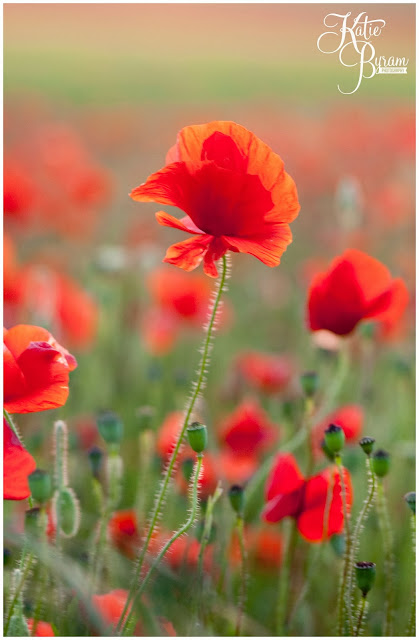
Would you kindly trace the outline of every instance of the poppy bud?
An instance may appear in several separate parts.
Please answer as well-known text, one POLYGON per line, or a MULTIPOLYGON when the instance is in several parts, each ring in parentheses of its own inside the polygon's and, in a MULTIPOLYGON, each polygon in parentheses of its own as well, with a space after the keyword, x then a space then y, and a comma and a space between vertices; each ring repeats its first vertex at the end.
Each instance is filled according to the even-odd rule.
POLYGON ((46 503, 50 498, 52 494, 52 482, 51 477, 49 473, 40 469, 37 469, 28 476, 28 481, 30 490, 33 498, 37 503, 42 504, 46 503))
POLYGON ((228 496, 232 507, 235 512, 236 512, 238 516, 242 516, 244 509, 244 490, 241 486, 237 485, 232 485, 228 492, 228 496))
POLYGON ((407 504, 415 516, 416 514, 416 493, 414 492, 410 492, 406 494, 405 494, 404 498, 407 504))
POLYGON ((360 589, 364 598, 373 586, 375 579, 376 571, 376 567, 375 563, 369 562, 359 562, 355 564, 356 581, 359 589, 360 589))
POLYGON ((330 424, 328 428, 324 431, 325 435, 324 439, 326 447, 330 451, 334 454, 338 454, 343 448, 345 443, 345 435, 342 428, 339 426, 334 424, 330 424))
POLYGON ((305 395, 310 398, 314 396, 318 389, 319 385, 319 378, 317 373, 313 371, 309 371, 302 374, 300 380, 301 386, 305 395))
POLYGON ((97 446, 92 446, 88 452, 88 458, 91 471, 93 476, 97 478, 100 472, 102 466, 103 458, 103 451, 97 446))
POLYGON ((80 509, 79 502, 73 490, 68 487, 64 487, 60 492, 56 491, 54 497, 53 504, 54 520, 60 524, 61 533, 66 537, 73 537, 78 531, 80 523, 80 509))
POLYGON ((40 513, 40 509, 36 507, 25 511, 25 521, 24 526, 25 534, 29 536, 34 538, 38 537, 40 531, 39 524, 40 526, 39 519, 40 513))
POLYGON ((372 467, 375 474, 379 477, 383 477, 388 474, 390 467, 390 457, 389 453, 385 451, 380 449, 373 454, 372 461, 372 467))
POLYGON ((321 448, 326 457, 331 461, 334 461, 334 455, 332 451, 326 446, 325 439, 323 439, 321 443, 321 448))
POLYGON ((189 443, 191 447, 197 454, 201 454, 205 449, 207 445, 207 427, 199 422, 193 422, 187 429, 187 434, 189 443))
POLYGON ((194 460, 191 458, 187 458, 182 462, 182 466, 181 467, 183 476, 186 482, 190 483, 189 482, 192 476, 194 467, 194 460))
POLYGON ((359 442, 359 444, 367 456, 369 456, 372 452, 374 447, 375 439, 367 436, 362 438, 359 442))
POLYGON ((100 434, 105 442, 109 445, 119 445, 123 436, 123 424, 119 417, 111 411, 104 411, 97 418, 97 423, 100 434))

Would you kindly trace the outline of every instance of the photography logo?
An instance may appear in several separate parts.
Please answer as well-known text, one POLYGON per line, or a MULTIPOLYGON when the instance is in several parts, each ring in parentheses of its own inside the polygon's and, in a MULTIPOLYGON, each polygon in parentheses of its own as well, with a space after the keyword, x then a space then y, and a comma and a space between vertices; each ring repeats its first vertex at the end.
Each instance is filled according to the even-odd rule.
POLYGON ((338 91, 343 94, 353 94, 360 86, 363 79, 370 79, 377 74, 406 74, 409 59, 402 57, 377 55, 375 46, 377 39, 381 36, 386 23, 384 19, 370 19, 365 11, 352 18, 352 12, 344 14, 330 13, 324 19, 324 24, 328 30, 321 34, 317 41, 317 46, 320 52, 327 54, 337 54, 340 63, 345 67, 353 69, 352 78, 348 83, 356 86, 350 90, 345 90, 338 84, 338 91))

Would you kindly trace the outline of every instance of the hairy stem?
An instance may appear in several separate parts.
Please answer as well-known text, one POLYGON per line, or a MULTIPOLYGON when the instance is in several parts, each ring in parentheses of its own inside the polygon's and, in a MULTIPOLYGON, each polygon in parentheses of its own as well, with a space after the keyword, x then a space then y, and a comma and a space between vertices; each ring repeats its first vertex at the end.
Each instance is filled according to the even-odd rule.
POLYGON ((137 591, 137 584, 140 577, 146 554, 156 526, 161 516, 161 512, 165 499, 171 477, 174 470, 179 452, 197 400, 205 384, 206 374, 211 348, 211 342, 217 318, 217 313, 228 275, 228 265, 226 255, 222 256, 222 270, 209 318, 206 334, 204 341, 201 360, 198 372, 198 376, 193 385, 193 391, 185 412, 184 422, 180 431, 156 498, 151 517, 148 532, 137 562, 134 576, 127 601, 117 626, 117 631, 119 630, 125 615, 137 591))
POLYGON ((298 536, 298 530, 295 522, 293 521, 291 525, 291 529, 289 533, 287 547, 284 554, 285 561, 281 567, 280 570, 276 616, 276 635, 280 637, 285 634, 286 623, 286 619, 288 608, 288 599, 290 584, 289 585, 290 578, 298 536))
MULTIPOLYGON (((413 587, 414 591, 411 601, 410 614, 408 625, 406 632, 407 636, 416 636, 416 602, 415 583, 413 587)), ((415 565, 416 551, 416 516, 412 512, 411 516, 412 538, 413 555, 414 563, 415 565)), ((415 576, 415 569, 414 574, 415 576)))
POLYGON ((377 489, 377 506, 378 518, 383 540, 384 556, 385 592, 385 617, 383 635, 388 636, 393 636, 393 617, 394 599, 393 586, 394 558, 392 546, 393 542, 392 534, 387 505, 383 482, 379 477, 377 489))
POLYGON ((345 552, 343 568, 339 587, 338 602, 338 610, 337 635, 342 636, 345 634, 345 623, 348 624, 350 634, 352 631, 352 618, 350 608, 350 603, 348 603, 346 598, 347 590, 347 582, 351 571, 350 567, 351 549, 352 543, 346 497, 346 488, 344 478, 343 468, 340 455, 335 458, 339 473, 341 488, 341 494, 343 507, 345 534, 345 552))
POLYGON ((244 521, 241 516, 237 516, 235 527, 238 535, 239 541, 241 559, 240 588, 238 606, 238 613, 235 633, 236 637, 241 635, 241 629, 242 621, 246 599, 246 590, 248 578, 247 571, 247 556, 244 538, 244 521))
POLYGON ((356 627, 354 630, 353 635, 357 637, 361 635, 364 621, 368 606, 366 596, 362 596, 358 609, 359 609, 357 619, 356 627))

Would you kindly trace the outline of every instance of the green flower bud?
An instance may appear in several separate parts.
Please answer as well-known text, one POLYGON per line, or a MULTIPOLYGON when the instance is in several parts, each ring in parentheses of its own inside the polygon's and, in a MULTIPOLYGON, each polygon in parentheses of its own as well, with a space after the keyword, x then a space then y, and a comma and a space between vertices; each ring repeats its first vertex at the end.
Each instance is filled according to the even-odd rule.
POLYGON ((207 445, 207 427, 199 422, 193 422, 187 429, 187 435, 189 443, 191 447, 197 454, 201 454, 205 449, 207 445))
POLYGON ((374 583, 376 574, 376 567, 375 563, 369 562, 359 562, 355 564, 355 570, 357 586, 361 591, 364 598, 371 589, 374 583))
POLYGON ((369 456, 372 452, 374 447, 375 439, 367 436, 362 438, 359 442, 359 444, 367 456, 369 456))
POLYGON ((324 431, 325 435, 324 438, 325 444, 328 450, 335 454, 339 453, 343 449, 345 442, 345 435, 342 428, 339 426, 334 424, 330 424, 328 428, 324 431))
POLYGON ((103 452, 101 448, 97 446, 92 446, 88 452, 88 458, 91 471, 93 476, 97 478, 99 474, 102 467, 103 457, 103 452))
POLYGON ((244 490, 240 485, 234 485, 229 488, 228 495, 230 502, 233 509, 237 514, 237 515, 242 516, 244 509, 244 490))
POLYGON ((56 491, 54 495, 53 506, 54 518, 55 522, 59 522, 62 535, 66 537, 73 537, 78 531, 80 523, 80 509, 79 502, 73 490, 68 487, 64 487, 60 492, 56 491))
POLYGON ((389 453, 381 449, 376 451, 373 455, 372 460, 372 468, 375 474, 379 477, 383 477, 387 475, 389 471, 390 467, 390 457, 389 453))
POLYGON ((183 476, 186 482, 189 483, 191 479, 193 473, 194 467, 194 459, 192 458, 186 458, 182 463, 181 468, 183 476))
POLYGON ((334 461, 335 457, 333 452, 326 446, 325 439, 323 439, 321 443, 321 447, 323 452, 327 458, 331 461, 334 461))
POLYGON ((114 413, 110 411, 104 411, 97 418, 97 423, 100 434, 105 442, 109 445, 119 445, 123 436, 123 424, 119 417, 114 413))
POLYGON ((407 504, 415 516, 416 514, 416 493, 414 492, 410 492, 406 494, 405 494, 404 498, 407 504))
POLYGON ((52 482, 51 477, 49 473, 40 469, 37 469, 29 475, 28 478, 29 487, 33 498, 37 503, 43 504, 47 502, 51 498, 52 492, 52 482))
POLYGON ((40 509, 37 507, 27 510, 25 513, 25 521, 24 526, 25 534, 31 537, 38 538, 40 531, 40 509))
POLYGON ((319 385, 319 378, 317 373, 313 371, 309 371, 302 374, 300 378, 301 387, 305 395, 310 398, 314 396, 318 389, 319 385))

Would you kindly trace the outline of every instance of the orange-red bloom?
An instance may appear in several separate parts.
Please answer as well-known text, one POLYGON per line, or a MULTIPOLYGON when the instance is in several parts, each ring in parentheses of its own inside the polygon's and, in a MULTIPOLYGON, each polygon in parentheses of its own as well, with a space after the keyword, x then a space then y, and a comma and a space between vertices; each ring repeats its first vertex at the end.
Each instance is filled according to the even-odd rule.
POLYGON ((325 329, 339 335, 349 335, 362 320, 369 319, 379 322, 384 321, 390 317, 394 321, 394 314, 397 320, 402 316, 408 301, 408 293, 403 280, 399 278, 393 279, 388 269, 379 261, 360 251, 353 249, 349 249, 333 260, 328 271, 317 275, 311 284, 308 300, 308 320, 309 328, 313 331, 325 329))
POLYGON ((102 618, 105 624, 114 627, 117 625, 124 609, 128 595, 128 591, 121 589, 116 589, 106 594, 100 595, 96 594, 92 596, 92 600, 93 604, 102 618))
MULTIPOLYGON (((51 624, 43 621, 38 621, 36 624, 35 631, 33 635, 36 637, 54 637, 55 635, 51 624)), ((30 635, 32 635, 33 619, 27 619, 27 623, 30 635)))
POLYGON ((294 181, 284 170, 283 161, 264 143, 243 127, 232 122, 215 121, 208 124, 188 126, 179 132, 176 145, 168 152, 166 167, 151 175, 146 182, 132 191, 131 196, 134 200, 145 202, 156 202, 177 207, 188 214, 180 220, 162 211, 156 214, 159 224, 191 233, 194 237, 169 247, 164 260, 187 271, 194 270, 204 259, 204 272, 215 278, 218 274, 215 262, 229 250, 252 255, 271 267, 279 265, 282 254, 292 239, 289 223, 297 216, 300 208, 294 181))
POLYGON ((242 455, 253 455, 264 450, 274 442, 278 437, 278 427, 271 422, 266 414, 260 406, 254 401, 250 400, 246 400, 231 414, 224 420, 221 429, 220 438, 236 453, 242 455))
POLYGON ((36 466, 35 460, 22 445, 4 418, 3 441, 3 483, 4 499, 15 500, 22 500, 29 497, 30 491, 27 478, 29 474, 35 470, 36 466))
POLYGON ((134 510, 131 509, 114 512, 108 523, 108 532, 111 542, 123 553, 132 559, 135 558, 136 552, 140 544, 140 538, 136 514, 134 510))
POLYGON ((358 441, 361 436, 364 420, 364 412, 361 406, 357 405, 345 405, 336 410, 331 413, 319 423, 313 427, 311 434, 311 440, 314 453, 320 454, 321 450, 321 444, 324 438, 324 432, 330 424, 335 424, 341 427, 345 435, 346 443, 350 444, 358 441))
POLYGON ((69 391, 69 374, 77 365, 75 358, 55 341, 54 337, 44 328, 28 325, 16 325, 9 330, 4 329, 3 367, 4 375, 4 408, 11 413, 24 413, 35 412, 59 407, 64 405, 67 399, 69 391))
MULTIPOLYGON (((326 469, 317 475, 305 479, 302 474, 294 457, 290 454, 278 454, 266 484, 266 504, 261 517, 267 522, 276 523, 288 516, 296 519, 297 527, 302 536, 311 542, 321 542, 323 539, 342 532, 344 524, 343 504, 339 474, 337 470, 326 469), (328 489, 333 482, 332 496, 327 523, 325 513, 328 489)), ((349 512, 352 503, 352 487, 349 473, 345 468, 344 473, 346 504, 349 512)))
POLYGON ((255 352, 248 352, 240 355, 237 360, 237 366, 240 373, 248 384, 261 391, 267 393, 275 393, 284 389, 290 381, 293 373, 293 366, 289 357, 255 352))

